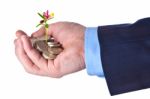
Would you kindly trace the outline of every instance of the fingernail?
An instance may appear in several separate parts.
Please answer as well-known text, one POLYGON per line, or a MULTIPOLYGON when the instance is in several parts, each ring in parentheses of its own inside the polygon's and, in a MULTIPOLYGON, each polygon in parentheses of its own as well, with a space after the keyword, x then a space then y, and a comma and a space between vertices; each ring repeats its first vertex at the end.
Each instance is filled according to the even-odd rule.
POLYGON ((16 31, 16 36, 19 37, 22 35, 26 35, 24 31, 20 30, 16 31))
POLYGON ((16 33, 17 34, 21 32, 23 33, 25 32, 21 30, 17 30, 16 33))

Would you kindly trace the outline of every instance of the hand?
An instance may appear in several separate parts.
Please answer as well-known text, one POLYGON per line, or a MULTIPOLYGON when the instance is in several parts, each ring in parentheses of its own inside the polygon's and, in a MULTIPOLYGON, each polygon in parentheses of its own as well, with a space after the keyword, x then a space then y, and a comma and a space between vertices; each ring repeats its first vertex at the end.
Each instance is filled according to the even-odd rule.
POLYGON ((25 70, 30 73, 33 74, 44 76, 54 77, 58 78, 64 76, 64 75, 79 71, 85 68, 84 51, 84 37, 85 27, 81 25, 76 23, 66 22, 58 22, 49 25, 48 35, 50 35, 54 37, 56 41, 60 42, 62 45, 64 49, 54 60, 47 60, 42 57, 38 51, 31 46, 30 38, 33 37, 39 37, 44 35, 45 33, 45 29, 43 28, 39 29, 37 32, 33 33, 31 37, 27 36, 24 32, 19 30, 19 31, 16 32, 17 39, 14 41, 15 45, 15 51, 16 55, 19 60, 23 65, 25 70))

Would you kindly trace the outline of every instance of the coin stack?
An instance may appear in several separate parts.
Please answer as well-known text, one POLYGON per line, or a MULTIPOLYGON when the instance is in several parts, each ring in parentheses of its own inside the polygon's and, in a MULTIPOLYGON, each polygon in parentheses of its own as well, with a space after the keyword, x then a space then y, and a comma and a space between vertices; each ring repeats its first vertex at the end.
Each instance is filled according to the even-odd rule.
POLYGON ((32 46, 38 50, 40 53, 41 51, 42 56, 46 59, 54 59, 58 56, 57 55, 61 53, 63 49, 60 43, 56 41, 55 41, 53 37, 49 37, 47 41, 46 41, 44 37, 40 37, 38 38, 33 38, 31 39, 32 45, 32 46))

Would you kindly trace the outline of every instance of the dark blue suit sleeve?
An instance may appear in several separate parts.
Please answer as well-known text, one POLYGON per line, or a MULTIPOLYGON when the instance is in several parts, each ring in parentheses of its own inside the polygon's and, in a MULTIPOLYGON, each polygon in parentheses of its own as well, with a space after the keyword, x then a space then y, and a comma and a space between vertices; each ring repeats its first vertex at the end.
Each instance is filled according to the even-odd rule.
POLYGON ((150 18, 146 18, 138 21, 132 24, 108 25, 110 26, 100 26, 98 29, 98 35, 101 48, 101 57, 104 74, 106 79, 109 90, 112 96, 113 95, 114 95, 132 91, 148 88, 150 88, 150 18))

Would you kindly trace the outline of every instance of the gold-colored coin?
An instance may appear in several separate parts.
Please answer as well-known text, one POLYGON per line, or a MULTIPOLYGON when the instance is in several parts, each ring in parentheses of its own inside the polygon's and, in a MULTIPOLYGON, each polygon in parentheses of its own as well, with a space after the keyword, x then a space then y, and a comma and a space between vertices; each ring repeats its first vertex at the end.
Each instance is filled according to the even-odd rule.
POLYGON ((55 41, 53 37, 49 37, 47 41, 48 42, 54 42, 55 41))
POLYGON ((53 41, 55 42, 47 42, 48 45, 53 45, 58 44, 60 43, 53 41))
POLYGON ((61 53, 63 49, 62 48, 61 44, 60 43, 55 41, 54 38, 50 37, 49 36, 48 41, 46 41, 44 36, 41 37, 36 38, 32 38, 31 40, 32 46, 38 50, 40 53, 41 51, 42 56, 46 59, 55 59, 59 53, 61 53))
POLYGON ((53 42, 47 42, 48 46, 51 47, 57 47, 61 46, 61 44, 55 41, 53 42))
POLYGON ((56 55, 62 52, 63 49, 60 47, 56 47, 52 48, 48 47, 48 50, 50 54, 55 54, 56 55))
POLYGON ((46 42, 44 41, 36 41, 35 45, 38 50, 42 52, 48 52, 48 46, 46 42))
POLYGON ((42 52, 42 56, 46 59, 49 59, 49 55, 47 55, 43 53, 42 52))
POLYGON ((56 55, 51 54, 47 55, 43 53, 42 52, 42 56, 46 59, 54 59, 58 56, 56 55))
POLYGON ((61 45, 59 44, 55 44, 51 45, 47 45, 52 48, 58 47, 61 47, 61 45))

